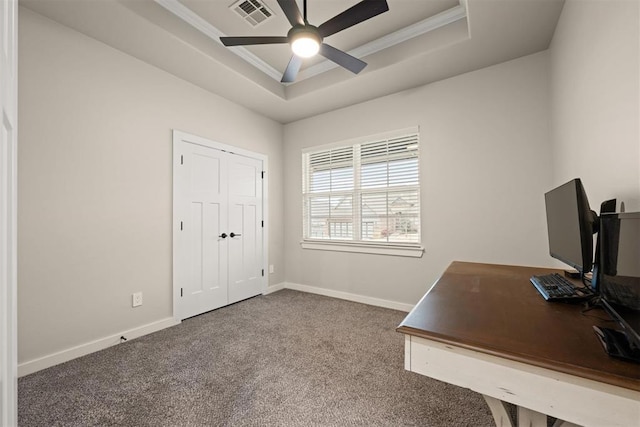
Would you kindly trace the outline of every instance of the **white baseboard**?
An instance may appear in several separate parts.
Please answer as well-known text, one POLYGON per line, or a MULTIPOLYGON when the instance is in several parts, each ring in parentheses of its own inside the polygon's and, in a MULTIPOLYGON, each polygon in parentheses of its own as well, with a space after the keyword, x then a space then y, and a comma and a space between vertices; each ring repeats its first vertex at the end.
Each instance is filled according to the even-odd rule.
POLYGON ((288 282, 284 282, 282 288, 317 294, 330 297, 376 306, 407 312, 411 311, 414 306, 410 304, 403 303, 365 296, 339 291, 288 282))
POLYGON ((285 284, 286 283, 282 282, 274 285, 267 286, 266 290, 263 293, 263 295, 267 295, 271 293, 273 293, 285 288, 285 284))
POLYGON ((18 376, 21 377, 58 364, 104 349, 117 344, 121 343, 120 337, 123 336, 129 340, 134 339, 178 324, 181 322, 172 317, 170 317, 152 323, 128 330, 103 338, 86 343, 45 356, 22 363, 18 365, 18 376))
MULTIPOLYGON (((137 338, 181 323, 177 319, 170 317, 149 324, 118 333, 45 356, 18 364, 18 376, 21 377, 56 365, 121 343, 120 337, 124 336, 129 340, 137 338)), ((262 295, 266 295, 284 289, 289 289, 316 294, 365 304, 408 312, 412 309, 413 305, 354 294, 311 286, 287 282, 282 282, 267 287, 262 295)))

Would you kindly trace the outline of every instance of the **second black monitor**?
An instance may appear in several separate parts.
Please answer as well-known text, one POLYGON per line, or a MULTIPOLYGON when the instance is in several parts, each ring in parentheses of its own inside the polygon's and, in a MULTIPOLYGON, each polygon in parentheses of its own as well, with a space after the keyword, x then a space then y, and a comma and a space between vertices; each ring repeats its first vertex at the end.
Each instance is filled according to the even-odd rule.
POLYGON ((545 201, 550 255, 577 270, 582 274, 590 272, 593 264, 593 235, 597 227, 597 215, 590 208, 584 188, 580 179, 576 178, 550 191, 545 194, 545 201))

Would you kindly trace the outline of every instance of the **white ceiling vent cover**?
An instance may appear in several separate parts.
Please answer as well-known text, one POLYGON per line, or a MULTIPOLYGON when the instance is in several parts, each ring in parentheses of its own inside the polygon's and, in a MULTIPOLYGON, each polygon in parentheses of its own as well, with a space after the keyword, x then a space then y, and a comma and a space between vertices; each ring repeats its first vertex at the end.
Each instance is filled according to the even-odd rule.
POLYGON ((252 27, 256 27, 273 16, 273 12, 259 0, 240 0, 229 7, 234 11, 244 20, 249 23, 252 27))

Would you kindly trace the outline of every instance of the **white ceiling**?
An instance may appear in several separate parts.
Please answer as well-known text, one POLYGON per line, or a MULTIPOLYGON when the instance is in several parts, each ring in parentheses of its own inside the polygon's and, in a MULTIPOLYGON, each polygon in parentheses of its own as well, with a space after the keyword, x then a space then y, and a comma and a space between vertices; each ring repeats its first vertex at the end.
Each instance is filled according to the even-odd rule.
MULTIPOLYGON (((261 0, 274 16, 254 28, 229 8, 237 0, 20 0, 21 5, 217 94, 282 123, 286 123, 450 77, 547 49, 552 38, 564 0, 388 0, 389 11, 326 38, 325 42, 365 61, 369 64, 358 76, 320 57, 305 61, 296 81, 285 85, 279 81, 291 55, 289 46, 285 44, 226 48, 219 41, 218 36, 286 35, 290 25, 275 0, 261 0)), ((359 2, 359 0, 308 0, 308 21, 316 26, 359 2)))

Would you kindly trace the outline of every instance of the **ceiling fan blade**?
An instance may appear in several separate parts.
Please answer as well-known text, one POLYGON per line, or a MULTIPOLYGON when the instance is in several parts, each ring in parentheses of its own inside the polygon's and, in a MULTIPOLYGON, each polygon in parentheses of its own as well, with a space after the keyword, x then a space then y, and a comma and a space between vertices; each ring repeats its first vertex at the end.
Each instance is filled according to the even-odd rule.
POLYGON ((296 55, 292 55, 290 60, 281 80, 282 83, 289 83, 295 81, 297 75, 302 64, 302 58, 296 55))
POLYGON ((318 27, 319 34, 323 37, 329 36, 380 14, 389 10, 389 8, 386 0, 364 0, 325 22, 318 27))
POLYGON ((302 16, 295 0, 278 0, 278 3, 292 26, 299 25, 305 25, 304 20, 302 16))
POLYGON ((326 58, 330 60, 356 74, 357 74, 368 65, 365 62, 329 45, 325 43, 322 43, 319 53, 326 58))
POLYGON ((221 42, 226 46, 251 45, 265 44, 269 44, 288 43, 288 38, 285 36, 280 37, 278 36, 247 36, 243 37, 220 37, 221 42))

